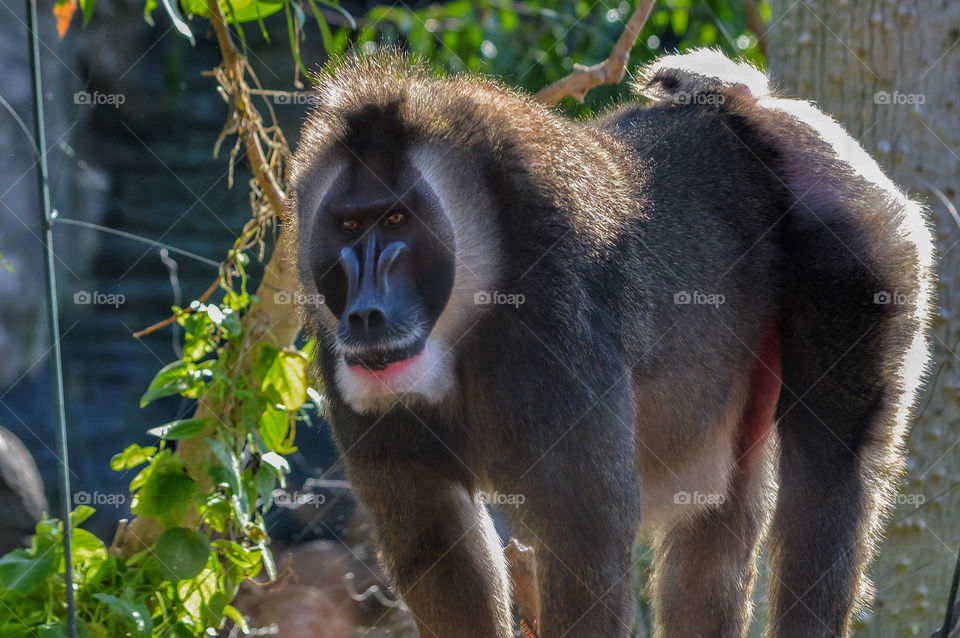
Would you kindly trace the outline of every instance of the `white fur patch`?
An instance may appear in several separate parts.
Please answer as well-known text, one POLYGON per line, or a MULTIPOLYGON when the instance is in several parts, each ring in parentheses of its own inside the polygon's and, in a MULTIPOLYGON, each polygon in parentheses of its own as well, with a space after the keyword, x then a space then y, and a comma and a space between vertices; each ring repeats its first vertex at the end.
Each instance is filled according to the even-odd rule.
POLYGON ((411 152, 410 161, 437 196, 441 206, 453 229, 455 254, 455 277, 450 299, 434 327, 433 333, 442 343, 452 344, 471 327, 486 306, 475 304, 475 294, 493 289, 498 271, 499 242, 494 232, 495 221, 492 217, 493 203, 483 187, 476 178, 476 171, 462 162, 460 158, 441 153, 436 148, 422 147, 411 152))
POLYGON ((746 63, 732 60, 717 50, 703 48, 684 54, 664 56, 647 66, 644 71, 644 75, 649 78, 662 71, 676 70, 691 74, 683 83, 667 92, 674 93, 678 92, 695 94, 710 88, 700 84, 705 81, 709 84, 715 82, 728 86, 740 85, 746 88, 754 98, 760 98, 770 94, 769 80, 762 71, 746 63))
POLYGON ((438 403, 453 390, 452 354, 432 337, 427 342, 422 354, 405 369, 398 373, 385 379, 351 369, 342 356, 338 359, 336 371, 336 383, 345 401, 358 413, 386 411, 399 401, 412 404, 422 399, 431 404, 438 403))

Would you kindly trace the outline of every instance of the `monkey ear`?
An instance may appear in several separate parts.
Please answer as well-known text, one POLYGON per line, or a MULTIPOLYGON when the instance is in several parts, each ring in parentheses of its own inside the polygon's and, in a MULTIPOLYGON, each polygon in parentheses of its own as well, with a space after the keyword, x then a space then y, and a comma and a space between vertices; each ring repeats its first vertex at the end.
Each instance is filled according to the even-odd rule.
POLYGON ((710 49, 698 49, 688 54, 665 56, 642 68, 639 73, 639 80, 632 86, 636 92, 652 100, 680 105, 693 104, 718 107, 728 101, 739 102, 754 102, 771 94, 769 80, 763 72, 747 63, 731 60, 718 51, 710 49))

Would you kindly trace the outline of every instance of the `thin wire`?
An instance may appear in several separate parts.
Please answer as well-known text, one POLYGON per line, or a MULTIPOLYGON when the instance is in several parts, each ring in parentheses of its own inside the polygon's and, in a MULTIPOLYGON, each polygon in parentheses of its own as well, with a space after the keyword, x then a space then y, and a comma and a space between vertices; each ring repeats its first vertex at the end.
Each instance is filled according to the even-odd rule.
POLYGON ((200 262, 219 268, 221 263, 195 253, 172 246, 162 242, 128 232, 89 222, 67 218, 57 217, 55 222, 87 228, 115 235, 164 249, 170 252, 194 259, 200 262))
POLYGON ((11 116, 28 139, 37 159, 39 159, 36 143, 34 138, 26 124, 16 111, 2 95, 0 95, 0 104, 11 116))
POLYGON ((956 622, 956 604, 958 593, 958 587, 960 587, 960 553, 959 551, 948 597, 947 606, 944 623, 940 631, 933 634, 934 638, 947 638, 951 633, 956 622))
MULTIPOLYGON (((178 276, 178 264, 173 258, 168 255, 170 251, 165 247, 160 250, 160 258, 162 262, 167 268, 174 299, 174 305, 180 307, 182 304, 182 290, 178 276)), ((180 325, 174 321, 171 333, 172 348, 177 358, 183 359, 182 349, 180 345, 180 325)))
POLYGON ((44 253, 44 269, 47 300, 49 336, 51 349, 52 387, 56 420, 56 444, 60 462, 59 466, 63 533, 65 592, 67 611, 67 634, 69 638, 76 638, 76 620, 72 570, 70 504, 71 488, 70 484, 62 361, 60 346, 60 339, 52 225, 52 210, 50 196, 48 168, 46 158, 46 143, 44 121, 42 81, 39 54, 39 40, 36 1, 25 0, 29 35, 29 52, 33 95, 34 143, 37 160, 42 246, 44 253))

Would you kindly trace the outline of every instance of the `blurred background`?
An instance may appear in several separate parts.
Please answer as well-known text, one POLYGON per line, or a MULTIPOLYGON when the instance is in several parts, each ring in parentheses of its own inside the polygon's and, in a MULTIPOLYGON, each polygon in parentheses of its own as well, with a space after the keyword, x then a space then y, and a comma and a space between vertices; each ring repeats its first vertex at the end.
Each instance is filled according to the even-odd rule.
MULTIPOLYGON (((238 162, 229 188, 229 142, 215 160, 212 153, 228 111, 207 71, 219 64, 221 55, 205 18, 187 19, 195 44, 180 33, 163 10, 136 0, 99 0, 86 27, 77 13, 63 38, 58 35, 53 1, 39 1, 41 52, 53 203, 61 220, 55 226, 73 505, 88 502, 98 510, 86 527, 109 539, 120 517, 129 517, 128 474, 111 471, 108 460, 130 442, 150 443, 146 429, 192 413, 192 402, 171 397, 139 409, 138 399, 160 367, 176 359, 182 337, 174 325, 135 340, 131 334, 170 315, 170 306, 186 303, 205 290, 250 214, 247 166, 238 162)), ((631 55, 631 67, 665 53, 709 45, 769 69, 787 95, 810 98, 838 117, 896 180, 928 203, 942 254, 940 312, 935 341, 936 362, 910 443, 911 465, 883 553, 874 570, 879 600, 857 631, 864 636, 929 636, 941 624, 960 536, 960 382, 956 355, 960 326, 956 320, 960 219, 954 206, 960 169, 960 3, 934 2, 669 0, 657 2, 631 55)), ((266 89, 292 91, 310 87, 302 69, 317 70, 330 55, 354 46, 366 54, 386 45, 406 48, 447 70, 479 72, 532 92, 571 72, 574 63, 592 64, 605 59, 634 8, 633 2, 405 2, 318 4, 332 33, 325 42, 306 5, 293 12, 298 46, 291 47, 287 20, 280 14, 243 26, 247 57, 266 89)), ((57 461, 46 333, 35 163, 28 132, 33 130, 24 4, 3 0, 0 17, 0 279, 0 424, 20 440, 36 462, 47 502, 57 511, 57 461)), ((269 521, 271 538, 311 574, 297 595, 248 593, 247 607, 268 623, 307 609, 324 619, 323 629, 283 627, 279 635, 360 636, 393 604, 371 558, 367 528, 351 501, 327 430, 319 417, 298 434, 291 486, 323 496, 305 506, 275 507, 269 521)), ((304 96, 280 94, 271 100, 291 147, 310 103, 304 96)), ((626 97, 624 85, 594 89, 582 106, 569 100, 560 107, 579 118, 626 97)), ((411 629, 402 614, 388 615, 373 635, 408 635, 411 629)), ((41 503, 37 493, 17 491, 15 473, 2 475, 15 497, 41 503)), ((14 544, 23 532, 12 519, 0 538, 14 544)), ((641 598, 646 550, 638 548, 641 598)))

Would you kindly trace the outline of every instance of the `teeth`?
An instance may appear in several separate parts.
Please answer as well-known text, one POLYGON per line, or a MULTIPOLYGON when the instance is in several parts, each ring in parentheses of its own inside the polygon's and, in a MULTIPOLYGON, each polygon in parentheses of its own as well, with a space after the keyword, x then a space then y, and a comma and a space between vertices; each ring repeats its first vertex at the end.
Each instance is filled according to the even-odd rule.
POLYGON ((359 352, 346 354, 344 358, 348 366, 357 366, 365 368, 369 370, 381 370, 386 368, 390 365, 410 358, 421 352, 424 346, 423 342, 418 341, 403 349, 394 349, 389 351, 359 352))

